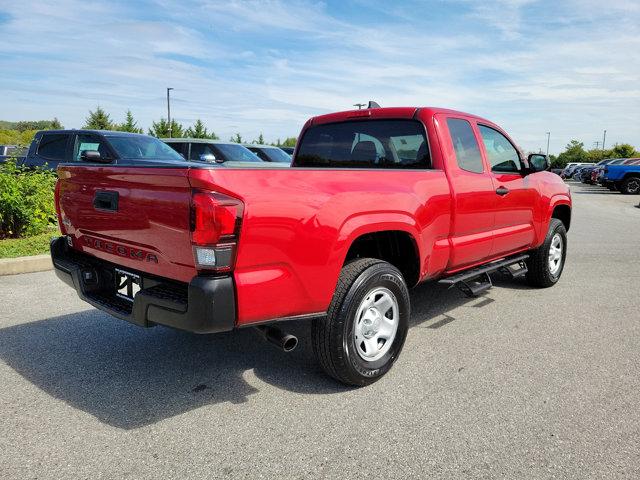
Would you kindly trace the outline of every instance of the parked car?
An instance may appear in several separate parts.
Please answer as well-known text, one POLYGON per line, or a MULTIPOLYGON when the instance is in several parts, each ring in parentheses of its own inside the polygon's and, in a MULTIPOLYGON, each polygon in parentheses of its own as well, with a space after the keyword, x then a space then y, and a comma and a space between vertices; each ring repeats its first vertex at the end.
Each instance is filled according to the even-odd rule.
MULTIPOLYGON (((602 178, 604 173, 605 165, 601 166, 596 169, 596 183, 603 185, 602 184, 603 178, 602 178)), ((611 159, 611 161, 606 165, 616 165, 621 163, 625 161, 624 157, 619 159, 611 159)))
POLYGON ((258 156, 244 146, 238 143, 207 139, 189 138, 163 138, 161 140, 171 147, 184 158, 190 161, 213 163, 220 166, 233 167, 240 166, 245 163, 253 163, 262 166, 263 162, 258 156))
POLYGON ((603 184, 606 186, 612 186, 624 194, 640 194, 640 159, 635 158, 633 159, 628 159, 621 163, 616 165, 609 165, 605 166, 603 177, 603 184))
POLYGON ((282 146, 278 148, 280 148, 284 151, 291 156, 293 156, 295 148, 293 147, 282 147, 282 146))
POLYGON ((38 166, 54 170, 61 164, 76 163, 87 161, 95 163, 126 164, 143 161, 150 162, 185 161, 176 152, 154 137, 118 131, 96 130, 48 130, 37 132, 22 165, 29 167, 38 166))
POLYGON ((561 176, 566 179, 570 178, 573 176, 574 172, 577 168, 581 166, 586 165, 586 163, 568 163, 565 168, 561 176))
POLYGON ((23 159, 25 150, 24 148, 17 145, 0 145, 0 163, 4 163, 7 159, 14 158, 20 162, 23 159))
POLYGON ((281 148, 273 146, 258 144, 244 144, 244 146, 254 153, 262 160, 266 162, 285 163, 283 164, 291 165, 292 157, 281 148))
POLYGON ((115 316, 144 327, 163 325, 199 333, 213 333, 252 326, 285 351, 295 347, 297 339, 276 327, 285 320, 312 319, 311 338, 319 363, 329 375, 346 384, 362 386, 374 382, 388 372, 400 354, 409 328, 410 309, 408 287, 431 279, 457 286, 471 297, 491 287, 489 273, 498 270, 525 277, 530 285, 550 288, 561 278, 567 249, 566 234, 571 222, 571 198, 568 186, 549 170, 548 158, 537 153, 524 157, 507 134, 496 124, 476 116, 450 110, 427 108, 376 108, 323 115, 309 120, 303 128, 292 166, 284 169, 219 168, 207 163, 190 166, 176 153, 158 169, 154 162, 110 163, 107 158, 85 155, 80 163, 60 164, 55 196, 62 236, 51 242, 51 252, 56 274, 90 304, 115 316))
POLYGON ((579 168, 578 179, 574 173, 574 178, 584 183, 590 184, 594 182, 592 182, 592 172, 601 166, 607 165, 614 159, 604 159, 595 164, 587 165, 579 168))

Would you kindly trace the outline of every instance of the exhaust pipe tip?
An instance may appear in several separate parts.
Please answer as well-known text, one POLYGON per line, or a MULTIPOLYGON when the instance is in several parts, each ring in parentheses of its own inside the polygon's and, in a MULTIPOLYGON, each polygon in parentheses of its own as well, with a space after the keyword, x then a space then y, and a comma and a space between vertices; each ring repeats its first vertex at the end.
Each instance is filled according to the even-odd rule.
POLYGON ((273 326, 257 326, 256 330, 264 339, 276 346, 285 352, 291 352, 298 346, 298 340, 296 336, 284 332, 278 328, 273 326))

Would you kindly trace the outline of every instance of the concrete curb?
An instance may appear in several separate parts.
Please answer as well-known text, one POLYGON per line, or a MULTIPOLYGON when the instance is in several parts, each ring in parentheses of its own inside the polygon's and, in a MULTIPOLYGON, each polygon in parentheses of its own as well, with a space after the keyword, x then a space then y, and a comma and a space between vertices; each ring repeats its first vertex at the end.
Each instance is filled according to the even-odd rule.
POLYGON ((0 276, 44 271, 53 269, 50 255, 46 254, 40 255, 14 258, 0 259, 0 276))

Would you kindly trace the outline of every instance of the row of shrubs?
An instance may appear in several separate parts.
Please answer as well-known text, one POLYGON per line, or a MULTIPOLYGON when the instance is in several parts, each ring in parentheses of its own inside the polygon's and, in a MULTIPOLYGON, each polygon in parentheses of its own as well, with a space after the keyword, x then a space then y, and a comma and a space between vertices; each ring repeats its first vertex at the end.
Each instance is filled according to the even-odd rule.
POLYGON ((56 179, 56 173, 41 168, 27 169, 16 165, 14 161, 10 160, 0 166, 0 239, 28 237, 44 233, 57 223, 54 199, 54 194, 56 179))

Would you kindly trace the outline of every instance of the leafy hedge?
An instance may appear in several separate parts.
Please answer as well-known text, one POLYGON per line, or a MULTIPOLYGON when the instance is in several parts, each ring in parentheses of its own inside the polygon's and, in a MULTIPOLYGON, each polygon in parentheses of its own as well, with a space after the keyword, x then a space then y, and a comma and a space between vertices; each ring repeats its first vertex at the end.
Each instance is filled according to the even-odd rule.
POLYGON ((55 173, 41 168, 31 169, 26 169, 16 166, 15 162, 9 161, 0 166, 0 238, 17 238, 41 234, 47 231, 51 225, 55 225, 56 219, 54 196, 56 177, 55 173))

